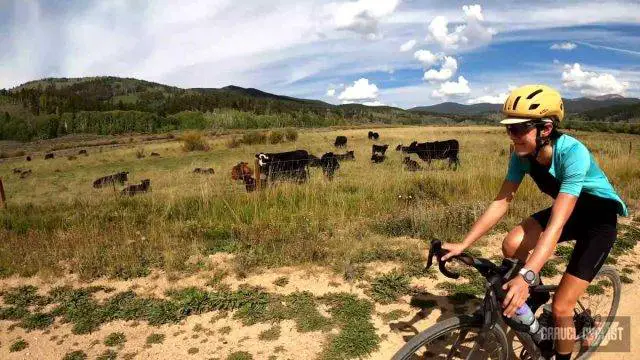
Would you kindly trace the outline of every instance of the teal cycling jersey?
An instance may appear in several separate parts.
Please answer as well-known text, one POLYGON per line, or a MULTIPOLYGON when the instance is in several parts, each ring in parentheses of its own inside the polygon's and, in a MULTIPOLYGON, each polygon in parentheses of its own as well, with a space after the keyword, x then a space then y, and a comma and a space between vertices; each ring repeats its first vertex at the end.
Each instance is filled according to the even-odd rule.
MULTIPOLYGON (((584 192, 601 198, 613 200, 618 203, 618 214, 622 216, 628 216, 628 209, 613 187, 604 173, 599 167, 586 146, 573 137, 564 134, 557 138, 553 146, 553 153, 549 173, 561 183, 559 192, 577 196, 584 192)), ((506 180, 515 183, 520 183, 525 175, 531 171, 531 164, 527 158, 522 158, 513 153, 510 160, 506 180)))

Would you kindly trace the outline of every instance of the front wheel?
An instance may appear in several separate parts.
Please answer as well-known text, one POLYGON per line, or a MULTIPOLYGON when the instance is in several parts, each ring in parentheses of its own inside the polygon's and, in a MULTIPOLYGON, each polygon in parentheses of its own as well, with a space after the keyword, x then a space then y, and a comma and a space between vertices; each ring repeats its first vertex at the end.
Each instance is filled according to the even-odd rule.
POLYGON ((501 327, 497 326, 483 332, 481 318, 472 316, 457 316, 438 323, 413 337, 393 356, 392 360, 435 359, 455 359, 508 360, 509 347, 506 336, 501 327))

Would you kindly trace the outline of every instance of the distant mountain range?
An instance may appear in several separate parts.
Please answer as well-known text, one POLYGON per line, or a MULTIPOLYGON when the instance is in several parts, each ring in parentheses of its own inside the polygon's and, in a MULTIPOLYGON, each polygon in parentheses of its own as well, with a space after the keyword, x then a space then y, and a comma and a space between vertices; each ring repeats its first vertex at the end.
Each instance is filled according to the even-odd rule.
MULTIPOLYGON (((619 105, 630 105, 640 103, 640 99, 636 98, 628 98, 613 94, 594 97, 584 97, 572 99, 563 99, 564 105, 567 113, 580 113, 601 108, 619 105)), ((468 105, 452 102, 445 102, 436 105, 415 107, 408 110, 410 111, 421 112, 436 114, 480 115, 500 112, 502 104, 497 104, 483 103, 468 105)))

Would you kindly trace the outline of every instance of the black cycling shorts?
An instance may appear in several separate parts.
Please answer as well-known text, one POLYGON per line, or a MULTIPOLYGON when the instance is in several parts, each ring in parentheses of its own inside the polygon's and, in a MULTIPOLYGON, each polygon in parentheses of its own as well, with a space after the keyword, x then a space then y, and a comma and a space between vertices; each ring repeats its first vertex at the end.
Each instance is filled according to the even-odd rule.
MULTIPOLYGON (((582 193, 579 197, 575 207, 570 217, 564 227, 558 242, 576 240, 566 272, 581 279, 591 282, 604 263, 617 238, 617 202, 582 193)), ((551 216, 551 208, 547 208, 532 215, 535 220, 545 229, 551 216)))

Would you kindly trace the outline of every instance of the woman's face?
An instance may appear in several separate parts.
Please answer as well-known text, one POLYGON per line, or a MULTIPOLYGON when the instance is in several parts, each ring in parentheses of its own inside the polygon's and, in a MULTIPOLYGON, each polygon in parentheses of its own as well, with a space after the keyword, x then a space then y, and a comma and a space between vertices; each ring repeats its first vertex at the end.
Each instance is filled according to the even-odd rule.
POLYGON ((523 157, 535 152, 536 146, 536 127, 531 123, 521 123, 519 124, 507 125, 507 132, 514 145, 514 151, 518 156, 523 157))

